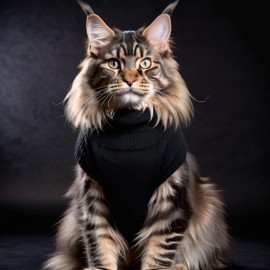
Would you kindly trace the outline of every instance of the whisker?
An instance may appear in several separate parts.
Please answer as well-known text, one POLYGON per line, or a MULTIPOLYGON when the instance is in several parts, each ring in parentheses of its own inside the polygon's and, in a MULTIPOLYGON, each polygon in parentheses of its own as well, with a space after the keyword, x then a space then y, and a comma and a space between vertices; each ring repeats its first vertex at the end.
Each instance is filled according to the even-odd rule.
POLYGON ((98 101, 103 101, 101 100, 105 99, 104 102, 107 98, 107 96, 108 96, 112 93, 109 93, 107 88, 103 88, 105 89, 101 90, 97 93, 96 94, 96 99, 97 97, 98 101))
POLYGON ((189 95, 192 97, 190 98, 197 102, 202 103, 207 102, 210 97, 209 95, 204 99, 203 100, 199 100, 193 96, 189 95))
POLYGON ((105 90, 103 91, 102 91, 96 94, 96 98, 99 98, 97 99, 101 98, 102 100, 103 96, 105 96, 109 93, 105 90))
POLYGON ((110 102, 112 97, 113 99, 114 95, 115 94, 111 94, 108 101, 108 105, 110 108, 110 102))
POLYGON ((101 104, 102 107, 103 105, 108 98, 109 96, 109 99, 111 95, 108 93, 107 94, 104 99, 102 103, 101 104))
POLYGON ((167 95, 167 94, 161 91, 158 91, 154 93, 156 95, 162 97, 166 97, 167 95))
POLYGON ((99 87, 94 88, 91 90, 96 91, 100 91, 108 89, 107 86, 101 86, 99 87))

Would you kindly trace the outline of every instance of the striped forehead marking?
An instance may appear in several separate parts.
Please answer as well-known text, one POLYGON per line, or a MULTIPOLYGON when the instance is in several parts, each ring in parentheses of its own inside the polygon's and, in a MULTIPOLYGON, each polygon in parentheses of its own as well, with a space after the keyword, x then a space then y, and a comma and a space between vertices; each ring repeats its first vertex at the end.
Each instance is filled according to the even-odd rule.
POLYGON ((143 49, 141 45, 138 43, 141 42, 137 39, 135 31, 124 31, 123 34, 122 41, 121 39, 121 44, 118 48, 117 53, 117 57, 123 56, 130 57, 138 56, 138 53, 140 53, 140 57, 144 56, 143 55, 143 49))

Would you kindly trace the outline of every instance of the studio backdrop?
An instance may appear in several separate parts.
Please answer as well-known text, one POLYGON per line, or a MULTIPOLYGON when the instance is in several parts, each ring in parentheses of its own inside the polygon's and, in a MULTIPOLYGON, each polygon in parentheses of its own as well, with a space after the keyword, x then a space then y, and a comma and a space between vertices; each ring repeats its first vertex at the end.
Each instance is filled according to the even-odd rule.
MULTIPOLYGON (((173 50, 180 65, 180 71, 194 99, 195 116, 190 125, 183 130, 191 153, 197 157, 203 175, 211 178, 218 184, 224 197, 228 219, 234 233, 250 233, 260 226, 255 235, 266 234, 268 225, 264 218, 270 214, 269 203, 270 188, 269 173, 269 99, 269 22, 266 5, 259 1, 248 1, 181 0, 172 17, 172 35, 174 43, 173 50)), ((31 230, 50 230, 61 215, 67 203, 63 196, 73 181, 75 161, 74 150, 77 133, 65 119, 63 101, 78 70, 78 64, 84 58, 86 37, 85 24, 85 15, 75 0, 22 0, 2 0, 0 4, 0 194, 1 225, 4 231, 31 230)), ((139 0, 135 1, 119 0, 89 0, 88 2, 107 24, 125 30, 136 29, 151 22, 167 6, 170 1, 139 0)))

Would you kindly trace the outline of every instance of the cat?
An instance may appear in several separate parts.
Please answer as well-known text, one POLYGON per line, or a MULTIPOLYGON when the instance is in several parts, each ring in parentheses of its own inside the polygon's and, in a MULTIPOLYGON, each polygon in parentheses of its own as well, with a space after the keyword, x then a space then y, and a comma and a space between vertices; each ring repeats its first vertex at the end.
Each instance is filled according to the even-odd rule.
POLYGON ((99 269, 114 270, 128 268, 146 270, 154 269, 201 270, 221 269, 226 267, 230 246, 230 237, 225 218, 224 204, 216 185, 207 178, 201 177, 195 157, 189 152, 180 125, 187 125, 193 117, 192 97, 181 76, 171 48, 171 15, 179 1, 172 2, 151 24, 136 31, 121 31, 115 28, 111 28, 84 2, 78 1, 87 16, 86 27, 88 39, 85 59, 81 62, 79 71, 65 99, 65 110, 67 118, 80 132, 75 149, 77 163, 75 180, 67 194, 70 204, 59 225, 57 236, 56 251, 43 265, 43 270, 89 270, 99 269))

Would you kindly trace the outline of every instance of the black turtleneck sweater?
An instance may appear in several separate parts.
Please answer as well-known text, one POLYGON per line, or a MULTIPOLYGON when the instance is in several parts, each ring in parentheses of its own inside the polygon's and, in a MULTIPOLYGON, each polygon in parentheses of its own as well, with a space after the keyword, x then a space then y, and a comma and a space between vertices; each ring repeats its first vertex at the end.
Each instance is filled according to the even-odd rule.
POLYGON ((146 216, 147 210, 147 205, 154 190, 168 178, 185 160, 187 151, 187 147, 182 133, 181 128, 170 127, 165 130, 162 125, 155 126, 155 119, 150 120, 150 113, 148 109, 143 112, 134 110, 120 110, 115 113, 113 119, 108 118, 104 128, 102 131, 81 130, 77 141, 75 153, 77 161, 83 170, 92 178, 100 183, 104 190, 107 199, 109 203, 118 228, 122 234, 129 243, 134 239, 134 235, 139 231, 142 226, 146 216))

